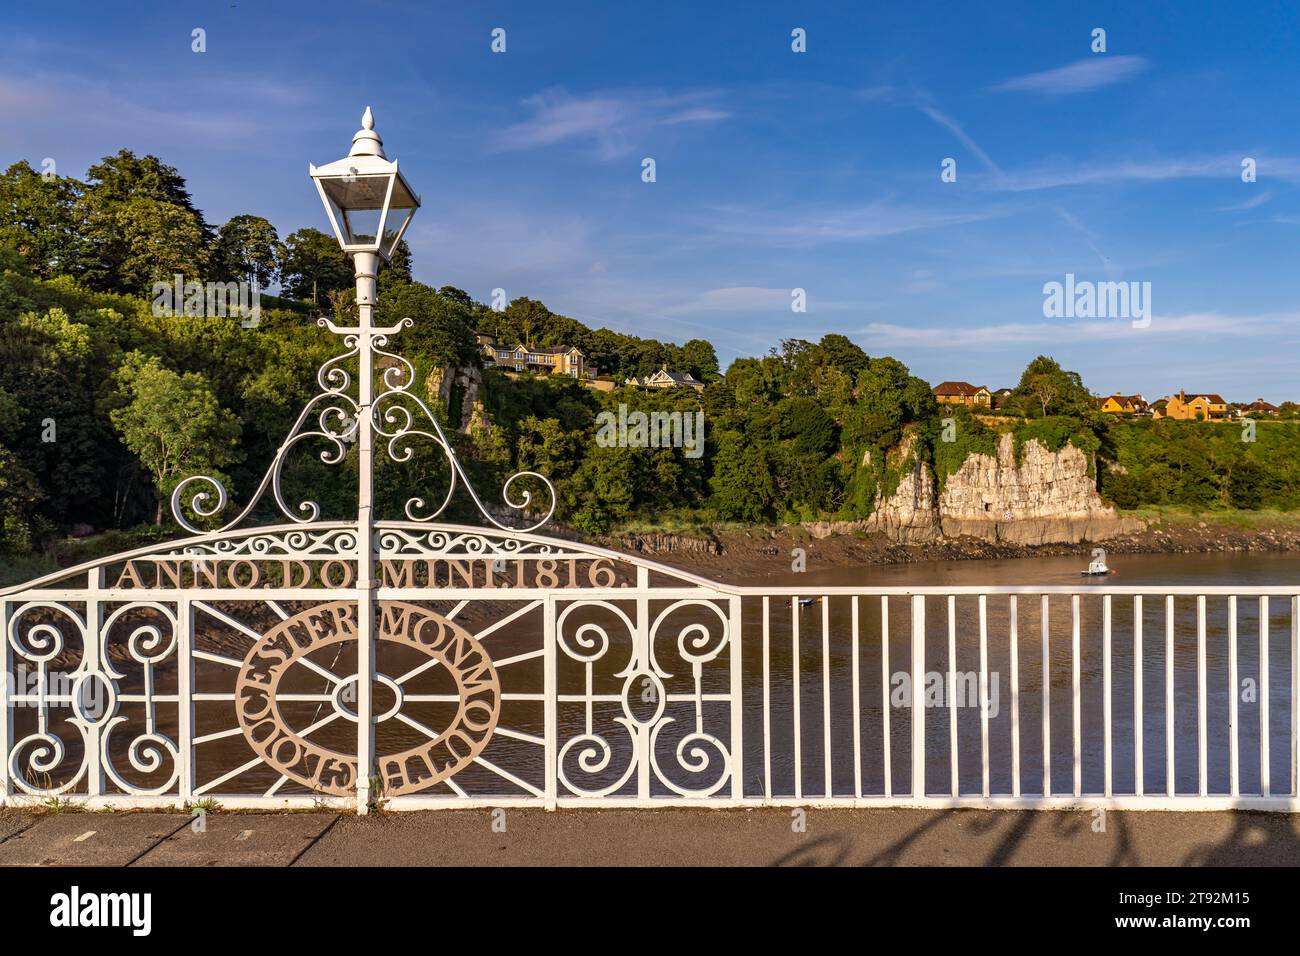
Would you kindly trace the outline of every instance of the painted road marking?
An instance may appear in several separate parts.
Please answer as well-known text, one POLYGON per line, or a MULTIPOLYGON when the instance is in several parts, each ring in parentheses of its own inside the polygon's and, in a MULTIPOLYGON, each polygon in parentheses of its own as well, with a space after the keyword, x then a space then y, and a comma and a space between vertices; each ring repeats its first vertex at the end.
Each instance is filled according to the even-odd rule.
POLYGON ((83 842, 94 836, 97 831, 89 830, 74 839, 74 842, 78 843, 83 842))

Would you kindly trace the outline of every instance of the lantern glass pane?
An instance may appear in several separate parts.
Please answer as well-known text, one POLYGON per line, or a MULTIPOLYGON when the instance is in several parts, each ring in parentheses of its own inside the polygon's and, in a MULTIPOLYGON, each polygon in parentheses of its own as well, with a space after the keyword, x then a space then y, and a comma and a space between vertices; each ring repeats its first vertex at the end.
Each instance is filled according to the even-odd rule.
POLYGON ((382 247, 383 254, 387 259, 391 259, 402 236, 415 211, 416 207, 400 208, 395 207, 390 210, 386 225, 382 247))
POLYGON ((404 210, 417 208, 419 204, 417 199, 410 192, 403 178, 399 175, 394 184, 391 205, 391 210, 404 210))
POLYGON ((383 209, 361 209, 357 210, 343 210, 343 228, 347 245, 374 245, 381 215, 383 209))
POLYGON ((327 198, 333 207, 343 233, 345 245, 374 245, 392 175, 375 176, 350 176, 322 179, 321 183, 327 198))

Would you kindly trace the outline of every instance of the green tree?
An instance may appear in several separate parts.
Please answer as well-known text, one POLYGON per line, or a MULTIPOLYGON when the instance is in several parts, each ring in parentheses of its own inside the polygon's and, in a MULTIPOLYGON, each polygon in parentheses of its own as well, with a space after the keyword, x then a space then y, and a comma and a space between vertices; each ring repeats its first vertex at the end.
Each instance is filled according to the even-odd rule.
POLYGON ((122 439, 151 477, 158 495, 155 524, 162 522, 163 503, 178 482, 191 475, 207 473, 220 478, 220 469, 241 459, 239 448, 240 424, 234 413, 222 408, 204 375, 195 372, 179 374, 164 367, 158 359, 135 351, 127 356, 116 376, 124 403, 109 414, 122 439))
POLYGON ((463 367, 475 365, 479 360, 473 332, 473 315, 464 305, 439 293, 423 283, 410 283, 390 286, 378 301, 376 312, 380 324, 395 324, 408 317, 414 321, 412 328, 401 333, 399 342, 403 350, 419 357, 427 372, 433 366, 449 365, 463 367))
POLYGON ((88 189, 87 194, 106 204, 119 204, 138 199, 150 199, 178 206, 194 214, 198 218, 206 241, 210 240, 209 228, 193 203, 184 179, 175 168, 164 163, 156 156, 137 157, 132 151, 124 149, 90 167, 87 172, 88 189))
POLYGON ((453 286, 447 285, 438 289, 438 294, 454 301, 468 309, 473 309, 475 303, 470 295, 466 292, 453 286))
MULTIPOLYGON (((104 436, 108 423, 99 408, 103 377, 116 361, 115 351, 93 327, 91 320, 104 321, 109 328, 113 319, 84 312, 74 317, 58 306, 43 312, 26 312, 15 317, 0 316, 0 387, 21 401, 8 446, 25 468, 45 482, 42 498, 49 517, 56 521, 98 522, 106 517, 99 507, 106 481, 106 466, 113 461, 116 442, 104 436)), ((122 315, 109 313, 120 322, 122 315)))
POLYGON ((689 372, 701 381, 707 382, 719 376, 719 365, 714 347, 705 339, 690 339, 680 347, 678 361, 682 370, 689 372))
POLYGON ((1037 356, 1026 368, 1008 403, 1008 407, 1014 407, 1023 414, 1045 417, 1052 414, 1091 417, 1094 403, 1078 373, 1065 370, 1054 360, 1045 356, 1037 356))
POLYGON ((184 180, 177 171, 150 154, 140 158, 126 149, 91 166, 87 173, 87 184, 78 201, 78 217, 88 245, 84 278, 90 288, 138 294, 147 290, 154 281, 170 281, 176 272, 195 279, 203 274, 212 231, 191 199, 184 180))
POLYGON ((41 278, 49 278, 56 275, 79 276, 84 268, 85 242, 81 235, 77 209, 82 184, 71 178, 39 174, 24 160, 10 166, 0 178, 0 244, 11 244, 21 254, 32 274, 41 278))
POLYGON ((777 491, 772 463, 766 449, 748 442, 738 432, 728 432, 719 437, 711 482, 713 511, 723 520, 757 522, 769 514, 776 499, 777 491))
POLYGON ((412 270, 412 255, 405 239, 401 239, 393 253, 389 262, 384 265, 380 274, 381 278, 386 277, 391 282, 409 283, 413 281, 412 270))
POLYGON ((0 387, 0 552, 25 553, 32 550, 39 520, 38 509, 43 497, 38 481, 29 469, 8 447, 18 435, 21 419, 18 402, 10 393, 0 387))
POLYGON ((135 199, 116 205, 111 214, 111 244, 119 248, 115 255, 115 288, 128 292, 147 293, 157 281, 172 285, 174 275, 181 274, 188 280, 203 275, 207 261, 201 220, 194 214, 176 205, 152 199, 135 199))
POLYGON ((505 310, 503 317, 513 331, 517 332, 519 339, 530 348, 537 345, 542 335, 548 330, 552 314, 542 302, 525 297, 521 297, 511 301, 505 310))
POLYGON ((794 450, 802 455, 824 458, 838 448, 838 427, 835 421, 819 402, 812 398, 795 397, 782 401, 778 407, 781 418, 782 436, 793 440, 794 450))
POLYGON ((354 275, 351 262, 333 237, 312 228, 303 228, 292 233, 285 239, 283 256, 280 266, 281 281, 285 294, 293 298, 311 302, 314 307, 325 303, 328 291, 354 287, 354 275))
POLYGON ((858 400, 869 410, 897 422, 915 421, 931 415, 937 407, 932 392, 926 381, 910 374, 906 365, 890 357, 870 359, 868 367, 858 377, 858 400))
POLYGON ((211 254, 209 276, 218 282, 248 281, 263 289, 275 282, 284 250, 274 226, 265 218, 251 215, 239 215, 232 218, 220 227, 211 254))
POLYGON ((823 336, 818 346, 822 354, 825 364, 837 369, 855 379, 869 364, 870 360, 865 351, 842 334, 831 333, 823 336))

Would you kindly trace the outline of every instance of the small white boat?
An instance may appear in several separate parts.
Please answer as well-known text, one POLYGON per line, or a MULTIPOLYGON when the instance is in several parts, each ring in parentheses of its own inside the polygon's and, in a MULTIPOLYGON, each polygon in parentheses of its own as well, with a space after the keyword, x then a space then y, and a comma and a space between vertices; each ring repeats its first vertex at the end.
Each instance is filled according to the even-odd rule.
POLYGON ((1084 576, 1103 576, 1115 573, 1107 566, 1105 556, 1097 556, 1092 561, 1086 570, 1079 573, 1084 576))
POLYGON ((799 599, 798 603, 800 608, 811 606, 815 602, 815 598, 809 597, 805 597, 799 599))

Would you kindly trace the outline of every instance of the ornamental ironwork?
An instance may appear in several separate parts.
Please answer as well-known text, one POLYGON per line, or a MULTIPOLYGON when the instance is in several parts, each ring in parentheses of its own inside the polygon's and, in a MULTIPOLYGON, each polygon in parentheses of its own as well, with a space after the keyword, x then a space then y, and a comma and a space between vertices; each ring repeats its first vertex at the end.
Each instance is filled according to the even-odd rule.
POLYGON ((964 588, 728 586, 642 558, 538 532, 555 513, 556 491, 543 475, 525 470, 504 481, 499 508, 481 499, 432 411, 413 391, 414 367, 388 344, 410 321, 374 327, 375 274, 420 202, 383 152, 369 112, 348 159, 384 184, 402 225, 381 235, 360 233, 345 204, 376 201, 382 190, 351 190, 349 160, 312 170, 357 272, 358 325, 321 321, 342 343, 248 501, 229 518, 229 493, 214 476, 190 476, 176 487, 170 504, 185 537, 96 560, 1 591, 0 800, 6 805, 69 800, 89 807, 176 806, 212 801, 227 807, 338 807, 607 806, 787 804, 1300 808, 1300 593, 1289 587, 1059 587, 964 588), (285 462, 309 441, 323 442, 326 465, 358 456, 356 515, 326 521, 317 502, 285 493, 285 462), (375 443, 394 463, 406 461, 427 442, 448 464, 446 487, 413 490, 399 517, 373 515, 375 443), (457 491, 474 505, 483 527, 444 521, 457 491), (1238 701, 1238 674, 1258 675, 1258 701, 1238 701), (1290 668, 1269 664, 1284 653, 1273 617, 1286 616, 1290 668), (951 693, 959 672, 973 675, 974 696, 951 693), (284 521, 255 524, 268 500, 284 521), (1289 718, 1290 736, 1274 736, 1279 711, 1289 718), (1132 702, 1117 710, 1113 698, 1122 689, 1132 702))

